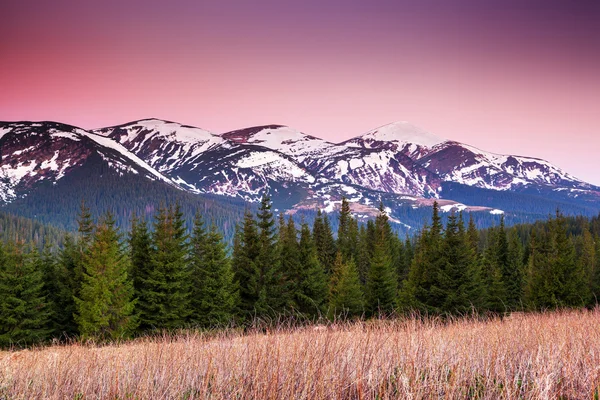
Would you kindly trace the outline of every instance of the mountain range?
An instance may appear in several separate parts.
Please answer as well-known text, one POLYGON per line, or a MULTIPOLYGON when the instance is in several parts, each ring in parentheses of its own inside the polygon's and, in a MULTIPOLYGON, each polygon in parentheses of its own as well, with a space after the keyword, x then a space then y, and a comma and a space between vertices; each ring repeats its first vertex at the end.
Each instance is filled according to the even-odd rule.
POLYGON ((111 208, 124 217, 132 210, 153 211, 157 200, 184 202, 193 208, 224 215, 230 211, 237 215, 268 191, 277 209, 291 214, 309 213, 317 208, 333 213, 345 195, 351 202, 353 211, 360 219, 376 215, 378 203, 383 202, 392 221, 406 228, 415 228, 423 223, 424 213, 436 199, 443 211, 464 210, 478 216, 481 225, 492 224, 502 215, 513 222, 543 218, 557 208, 568 214, 597 214, 600 210, 600 187, 582 181, 546 161, 537 158, 495 154, 458 142, 440 138, 406 122, 391 123, 340 143, 333 143, 282 125, 259 126, 218 134, 194 127, 157 119, 145 119, 121 125, 91 130, 55 122, 0 122, 0 207, 15 213, 52 222, 64 215, 73 202, 89 197, 97 208, 111 208))

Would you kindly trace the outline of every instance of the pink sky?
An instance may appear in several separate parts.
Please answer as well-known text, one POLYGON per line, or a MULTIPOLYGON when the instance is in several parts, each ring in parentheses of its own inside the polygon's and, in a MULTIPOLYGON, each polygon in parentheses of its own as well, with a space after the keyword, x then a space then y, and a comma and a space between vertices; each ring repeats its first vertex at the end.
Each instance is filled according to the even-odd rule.
POLYGON ((221 132, 259 124, 284 124, 332 141, 341 141, 392 121, 406 120, 445 138, 462 141, 490 151, 534 156, 547 159, 580 178, 600 185, 600 130, 600 34, 596 26, 600 16, 599 1, 512 0, 483 2, 465 0, 447 3, 440 0, 404 1, 328 1, 281 2, 262 0, 251 2, 224 0, 220 2, 187 1, 103 2, 100 9, 74 1, 61 0, 53 2, 31 1, 0 6, 4 20, 0 30, 0 120, 54 120, 92 129, 148 117, 158 117, 221 132))

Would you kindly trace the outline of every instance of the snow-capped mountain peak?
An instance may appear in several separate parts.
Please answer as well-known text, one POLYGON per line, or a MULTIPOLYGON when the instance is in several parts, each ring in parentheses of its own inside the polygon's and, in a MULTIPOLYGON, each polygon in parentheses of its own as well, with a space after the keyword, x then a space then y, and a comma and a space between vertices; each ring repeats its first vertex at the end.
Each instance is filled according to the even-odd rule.
POLYGON ((412 144, 418 146, 429 148, 444 142, 445 140, 435 135, 405 121, 398 121, 382 126, 345 142, 348 146, 372 148, 378 147, 384 143, 389 142, 401 144, 412 144))
POLYGON ((262 146, 282 153, 290 156, 299 157, 298 161, 302 161, 307 156, 318 152, 334 145, 324 140, 301 132, 288 126, 278 125, 267 125, 238 130, 225 133, 221 136, 225 139, 238 144, 246 144, 262 146))

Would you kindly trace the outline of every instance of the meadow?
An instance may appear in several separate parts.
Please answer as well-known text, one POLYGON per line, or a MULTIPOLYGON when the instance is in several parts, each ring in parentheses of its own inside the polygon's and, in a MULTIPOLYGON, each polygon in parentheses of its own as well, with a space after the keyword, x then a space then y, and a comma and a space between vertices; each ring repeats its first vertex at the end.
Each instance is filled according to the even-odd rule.
POLYGON ((142 338, 131 341, 106 345, 83 343, 60 344, 24 350, 0 352, 0 399, 357 399, 597 399, 600 385, 600 308, 594 310, 564 311, 530 314, 514 314, 506 318, 483 319, 468 317, 447 321, 412 318, 258 330, 250 332, 227 331, 207 333, 191 332, 142 338))

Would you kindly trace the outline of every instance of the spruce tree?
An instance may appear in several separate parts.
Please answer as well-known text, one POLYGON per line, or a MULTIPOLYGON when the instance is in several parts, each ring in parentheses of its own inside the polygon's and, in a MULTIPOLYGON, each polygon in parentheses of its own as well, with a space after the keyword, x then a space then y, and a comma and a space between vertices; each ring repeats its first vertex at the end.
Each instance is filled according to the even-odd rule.
POLYGON ((93 236, 91 244, 84 256, 84 263, 85 269, 80 294, 76 298, 77 312, 75 319, 78 324, 80 333, 83 338, 93 338, 102 340, 115 339, 129 336, 137 326, 137 320, 134 314, 133 285, 128 276, 130 261, 124 249, 112 215, 108 212, 102 219, 93 236))
POLYGON ((268 195, 264 195, 261 201, 260 207, 257 213, 257 225, 259 230, 258 241, 259 248, 255 263, 260 275, 258 298, 254 306, 258 315, 273 314, 280 314, 284 312, 289 302, 288 282, 287 271, 284 271, 279 263, 276 241, 275 222, 273 214, 271 210, 272 206, 270 199, 268 195))
POLYGON ((155 217, 154 230, 152 237, 152 254, 149 273, 141 282, 143 289, 138 300, 138 308, 140 312, 140 326, 141 330, 156 329, 175 329, 183 327, 188 321, 190 313, 190 285, 189 278, 190 272, 187 259, 188 251, 187 235, 182 214, 178 205, 175 208, 171 207, 167 210, 162 206, 155 217))
POLYGON ((388 219, 382 204, 380 204, 380 213, 376 220, 375 226, 377 234, 374 251, 367 280, 367 302, 368 312, 372 315, 388 315, 396 310, 397 302, 397 278, 393 264, 392 257, 393 236, 388 219))
POLYGON ((313 237, 320 263, 326 274, 329 276, 333 267, 337 251, 336 246, 328 216, 320 211, 322 210, 318 210, 313 227, 313 237))
POLYGON ((444 262, 442 251, 443 237, 443 226, 439 212, 438 202, 433 202, 432 223, 430 227, 425 226, 420 235, 417 242, 411 267, 407 278, 400 294, 400 304, 402 309, 406 311, 414 310, 429 314, 437 314, 443 311, 444 293, 440 281, 440 272, 444 262))
POLYGON ((89 207, 87 207, 84 200, 82 200, 79 212, 77 217, 78 231, 78 235, 76 243, 77 252, 74 255, 73 262, 74 260, 73 276, 71 281, 73 285, 72 290, 74 296, 78 297, 83 281, 83 277, 85 269, 84 263, 85 255, 91 244, 93 238, 95 227, 94 222, 89 207))
MULTIPOLYGON (((262 297, 266 303, 266 289, 264 283, 263 277, 257 263, 260 247, 258 229, 256 221, 251 213, 247 210, 245 213, 243 227, 237 231, 234 240, 232 263, 235 281, 239 289, 239 314, 242 319, 249 320, 253 318, 257 313, 256 304, 262 297)), ((261 313, 268 310, 260 310, 261 313)))
POLYGON ((300 267, 298 292, 296 294, 296 302, 298 311, 309 318, 318 318, 325 309, 327 293, 327 280, 324 269, 320 265, 315 244, 312 239, 310 229, 307 223, 302 223, 299 247, 299 255, 300 267))
POLYGON ((302 278, 302 270, 301 261, 299 257, 300 250, 297 235, 297 230, 294 221, 290 215, 286 224, 282 214, 278 236, 279 260, 279 267, 282 275, 285 279, 280 282, 286 287, 279 288, 286 294, 285 306, 297 310, 299 309, 298 299, 301 294, 302 278))
POLYGON ((66 234, 63 246, 58 255, 58 261, 56 265, 56 277, 54 290, 57 290, 54 296, 54 302, 55 311, 53 314, 54 329, 55 335, 66 338, 73 337, 78 334, 78 327, 75 321, 74 316, 77 310, 74 298, 81 285, 82 277, 77 277, 75 271, 81 263, 80 253, 72 235, 66 234))
POLYGON ((208 233, 204 230, 202 221, 199 215, 195 218, 195 226, 192 241, 192 251, 191 260, 192 272, 191 276, 192 286, 192 295, 191 299, 192 311, 192 323, 202 327, 222 326, 232 322, 237 304, 237 297, 238 293, 234 281, 234 277, 222 237, 213 223, 208 233))
POLYGON ((532 240, 530 246, 529 266, 526 298, 530 308, 541 309, 581 306, 585 304, 589 295, 585 272, 580 264, 575 261, 575 247, 567 232, 567 225, 564 216, 557 211, 556 218, 549 220, 547 231, 540 235, 539 241, 532 240))
POLYGON ((133 282, 135 298, 142 298, 144 289, 143 283, 148 277, 152 266, 151 261, 153 248, 152 247, 150 234, 145 220, 138 218, 134 213, 131 220, 131 229, 129 237, 129 254, 131 262, 131 266, 130 277, 133 282))
POLYGON ((583 230, 582 234, 579 238, 579 245, 580 249, 577 261, 579 269, 584 273, 588 288, 587 290, 588 294, 588 298, 586 300, 587 305, 591 306, 595 305, 594 292, 594 278, 596 262, 596 251, 594 238, 589 230, 587 226, 583 230))
POLYGON ((444 235, 442 250, 443 259, 444 263, 440 271, 440 285, 438 289, 443 291, 443 302, 440 308, 440 311, 447 314, 464 314, 469 312, 473 306, 474 294, 476 287, 475 267, 471 251, 471 245, 468 238, 461 215, 458 219, 454 213, 449 216, 444 235))
POLYGON ((42 272, 37 262, 37 249, 25 254, 22 243, 9 243, 5 250, 1 244, 0 247, 0 347, 19 346, 25 346, 45 341, 51 332, 49 328, 51 308, 44 295, 44 285, 42 272))
MULTIPOLYGON (((359 278, 362 285, 366 285, 367 277, 371 267, 371 261, 373 256, 374 246, 371 249, 370 246, 367 227, 362 225, 359 232, 359 237, 357 251, 358 254, 357 259, 357 267, 359 274, 359 278)), ((367 221, 372 224, 372 221, 367 221)))
POLYGON ((482 272, 486 291, 484 305, 484 309, 494 313, 502 313, 509 310, 506 299, 506 295, 505 276, 508 251, 506 239, 506 233, 502 225, 491 229, 489 235, 489 242, 482 259, 482 272))
POLYGON ((338 252, 334 264, 329 287, 329 317, 333 319, 358 317, 362 314, 364 305, 363 294, 356 267, 352 260, 349 264, 344 262, 341 253, 338 252))
POLYGON ((341 254, 344 261, 348 261, 352 256, 354 251, 352 240, 352 217, 349 203, 344 196, 342 199, 341 207, 338 219, 337 248, 341 254))
POLYGON ((507 263, 503 275, 503 279, 506 292, 506 305, 511 310, 518 310, 522 308, 524 280, 523 249, 520 239, 515 229, 513 229, 508 233, 507 263))

